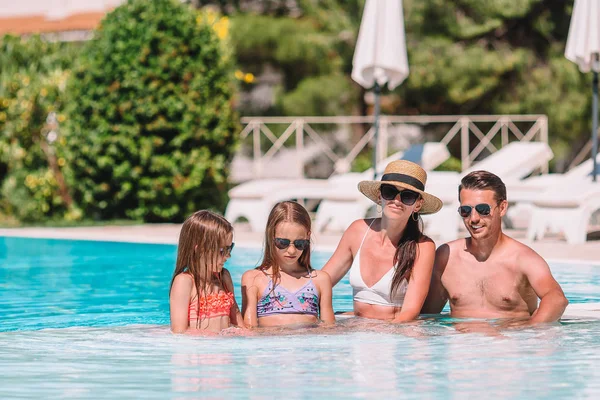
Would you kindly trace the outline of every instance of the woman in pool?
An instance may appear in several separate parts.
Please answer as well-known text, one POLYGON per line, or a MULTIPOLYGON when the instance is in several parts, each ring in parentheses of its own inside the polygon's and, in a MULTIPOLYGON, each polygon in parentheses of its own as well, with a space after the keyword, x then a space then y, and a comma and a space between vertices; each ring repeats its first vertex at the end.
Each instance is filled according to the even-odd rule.
POLYGON ((331 280, 327 273, 313 270, 310 265, 310 244, 311 222, 309 214, 300 204, 286 200, 275 205, 268 218, 265 236, 265 246, 263 262, 256 269, 245 272, 242 278, 242 309, 246 325, 254 327, 268 327, 301 324, 314 324, 320 320, 327 323, 333 323, 335 319, 332 306, 331 280))
POLYGON ((173 333, 201 331, 218 332, 233 325, 244 326, 242 317, 234 297, 234 288, 229 271, 223 267, 234 246, 233 240, 233 229, 230 223, 223 217, 210 211, 202 210, 190 216, 184 223, 180 233, 176 265, 170 289, 170 313, 171 329, 173 333))
POLYGON ((354 316, 397 322, 414 320, 419 314, 428 292, 435 255, 435 243, 422 233, 420 214, 430 214, 439 211, 442 206, 442 201, 424 191, 427 175, 421 167, 411 162, 400 160, 388 164, 380 181, 361 181, 357 187, 364 195, 377 204, 382 213, 381 218, 363 219, 353 222, 344 233, 336 250, 322 270, 330 275, 334 287, 350 270, 350 283, 353 289, 354 316))

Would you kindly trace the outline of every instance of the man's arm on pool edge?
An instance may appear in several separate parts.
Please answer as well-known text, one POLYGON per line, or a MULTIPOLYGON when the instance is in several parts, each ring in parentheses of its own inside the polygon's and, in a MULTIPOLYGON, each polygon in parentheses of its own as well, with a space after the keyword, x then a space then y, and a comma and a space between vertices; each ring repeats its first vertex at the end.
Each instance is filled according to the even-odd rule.
POLYGON ((448 262, 450 249, 448 245, 444 244, 437 249, 435 259, 431 281, 428 294, 424 304, 421 310, 421 314, 438 314, 441 312, 448 300, 448 294, 442 284, 442 276, 448 262))
POLYGON ((552 275, 549 267, 545 260, 533 250, 529 248, 520 258, 521 267, 531 286, 540 299, 538 307, 532 315, 530 322, 532 324, 558 321, 566 309, 568 302, 561 287, 552 275))

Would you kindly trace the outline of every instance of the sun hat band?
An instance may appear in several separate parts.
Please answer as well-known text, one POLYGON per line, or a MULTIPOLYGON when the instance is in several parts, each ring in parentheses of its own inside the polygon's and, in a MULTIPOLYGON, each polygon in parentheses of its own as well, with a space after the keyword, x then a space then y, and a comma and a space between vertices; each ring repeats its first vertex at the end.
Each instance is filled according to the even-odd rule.
POLYGON ((395 186, 399 189, 409 190, 420 193, 423 202, 418 214, 432 214, 437 212, 442 208, 443 204, 442 200, 432 194, 425 192, 425 188, 427 179, 427 174, 425 170, 417 164, 406 160, 398 160, 390 162, 387 166, 380 180, 359 181, 358 186, 359 191, 369 199, 379 205, 381 201, 380 190, 382 184, 395 186))
POLYGON ((382 182, 387 181, 392 181, 404 183, 412 186, 421 191, 424 191, 425 187, 423 183, 419 180, 411 176, 405 174, 395 173, 387 173, 382 176, 381 180, 382 182))

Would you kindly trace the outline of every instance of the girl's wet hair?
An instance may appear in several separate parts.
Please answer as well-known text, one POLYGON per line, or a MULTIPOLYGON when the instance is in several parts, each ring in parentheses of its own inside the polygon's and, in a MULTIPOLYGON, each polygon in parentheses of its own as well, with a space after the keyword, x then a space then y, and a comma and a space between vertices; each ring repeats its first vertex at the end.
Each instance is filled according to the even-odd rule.
MULTIPOLYGON (((202 292, 205 296, 213 292, 216 272, 221 249, 227 246, 229 241, 233 234, 233 227, 223 216, 207 210, 199 210, 186 219, 182 226, 179 239, 176 265, 171 284, 171 289, 176 276, 182 273, 188 273, 193 276, 197 292, 198 309, 200 312, 199 300, 202 292)), ((220 273, 216 276, 218 285, 223 286, 220 273)), ((230 292, 230 288, 220 287, 220 289, 230 292)))
MULTIPOLYGON (((298 224, 304 227, 308 235, 310 235, 311 229, 311 217, 303 206, 293 201, 284 201, 276 204, 271 211, 269 215, 265 232, 265 245, 263 259, 262 263, 256 268, 263 271, 272 268, 272 273, 273 287, 276 286, 280 278, 280 269, 277 263, 276 253, 277 251, 274 242, 277 224, 284 222, 290 222, 298 224)), ((310 246, 304 250, 298 260, 298 263, 310 273, 312 270, 310 263, 310 246)))

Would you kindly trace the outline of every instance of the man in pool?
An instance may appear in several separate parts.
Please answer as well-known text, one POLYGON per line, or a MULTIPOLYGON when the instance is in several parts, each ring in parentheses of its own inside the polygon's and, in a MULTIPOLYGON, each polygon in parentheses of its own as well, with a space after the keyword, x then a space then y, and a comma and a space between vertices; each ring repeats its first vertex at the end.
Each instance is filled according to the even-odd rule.
POLYGON ((548 265, 542 257, 529 247, 509 237, 502 232, 501 221, 507 210, 506 187, 499 177, 487 171, 476 171, 464 176, 459 187, 459 213, 470 236, 444 244, 437 249, 430 289, 421 313, 440 313, 446 303, 450 300, 451 316, 459 318, 513 318, 526 319, 531 324, 556 321, 561 317, 568 303, 560 286, 552 275, 548 265))

